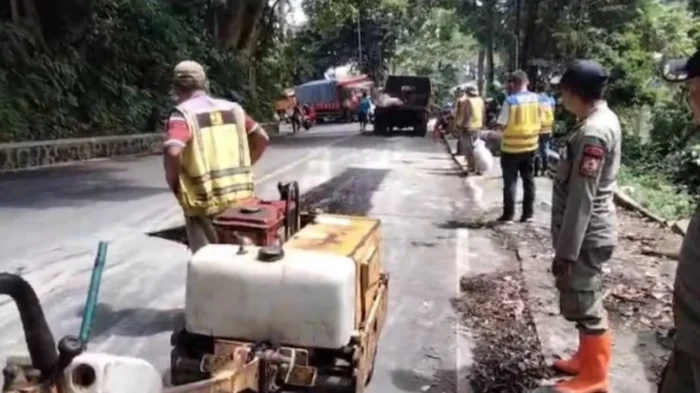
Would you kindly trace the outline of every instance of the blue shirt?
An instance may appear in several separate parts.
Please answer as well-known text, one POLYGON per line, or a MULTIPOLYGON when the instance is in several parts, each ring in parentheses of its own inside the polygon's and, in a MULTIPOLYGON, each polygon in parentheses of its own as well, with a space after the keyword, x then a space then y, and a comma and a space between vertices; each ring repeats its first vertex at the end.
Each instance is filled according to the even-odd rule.
POLYGON ((369 113, 369 111, 371 107, 371 101, 368 96, 360 100, 359 107, 358 106, 359 113, 365 114, 369 113))

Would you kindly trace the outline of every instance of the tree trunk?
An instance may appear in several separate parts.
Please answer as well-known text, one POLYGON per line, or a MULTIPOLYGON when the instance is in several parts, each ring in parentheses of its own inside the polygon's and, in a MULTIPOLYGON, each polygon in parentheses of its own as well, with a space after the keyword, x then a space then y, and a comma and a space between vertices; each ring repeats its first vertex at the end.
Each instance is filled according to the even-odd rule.
POLYGON ((494 52, 495 24, 494 16, 495 14, 494 9, 495 4, 484 4, 487 8, 487 34, 486 47, 487 67, 488 71, 487 78, 488 86, 491 86, 494 82, 495 78, 494 59, 494 52))
POLYGON ((535 41, 537 31, 536 27, 539 16, 539 8, 540 0, 530 0, 528 3, 528 7, 526 15, 526 24, 521 53, 521 62, 520 67, 523 69, 528 69, 529 60, 534 57, 539 57, 540 54, 536 52, 536 45, 533 45, 535 41))
POLYGON ((11 19, 14 24, 19 24, 21 20, 20 7, 18 1, 19 0, 10 0, 11 19))
POLYGON ((485 63, 486 51, 481 47, 478 52, 478 60, 477 79, 478 89, 481 96, 485 96, 484 86, 485 74, 484 76, 485 67, 485 63))

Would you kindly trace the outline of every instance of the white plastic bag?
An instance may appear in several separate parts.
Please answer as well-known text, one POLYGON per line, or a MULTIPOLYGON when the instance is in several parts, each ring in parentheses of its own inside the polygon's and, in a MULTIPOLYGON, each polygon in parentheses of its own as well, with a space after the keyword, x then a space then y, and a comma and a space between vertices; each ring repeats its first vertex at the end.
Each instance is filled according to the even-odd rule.
POLYGON ((474 143, 474 155, 478 171, 482 173, 482 174, 488 172, 492 168, 493 164, 493 156, 490 150, 486 147, 485 142, 481 139, 477 139, 474 143))
POLYGON ((429 131, 433 131, 437 123, 437 119, 435 118, 433 118, 428 121, 427 127, 429 131))

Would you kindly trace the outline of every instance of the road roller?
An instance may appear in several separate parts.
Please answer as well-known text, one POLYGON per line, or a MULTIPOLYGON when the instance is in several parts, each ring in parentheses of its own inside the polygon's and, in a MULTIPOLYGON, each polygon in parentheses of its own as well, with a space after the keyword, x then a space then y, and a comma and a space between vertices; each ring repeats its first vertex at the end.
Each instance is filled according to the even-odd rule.
POLYGON ((236 244, 213 244, 204 247, 191 257, 187 269, 184 327, 172 333, 171 383, 182 389, 198 385, 205 391, 270 393, 284 391, 363 392, 372 377, 378 344, 387 311, 389 275, 382 270, 380 221, 372 218, 317 213, 306 215, 297 231, 279 244, 262 245, 243 242, 236 244))

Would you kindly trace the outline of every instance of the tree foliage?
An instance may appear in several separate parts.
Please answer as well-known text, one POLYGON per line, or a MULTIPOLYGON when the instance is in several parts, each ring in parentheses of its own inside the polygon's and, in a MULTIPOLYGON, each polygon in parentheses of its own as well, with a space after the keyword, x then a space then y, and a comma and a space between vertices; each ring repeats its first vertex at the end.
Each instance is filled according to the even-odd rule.
POLYGON ((253 67, 253 63, 269 63, 276 17, 267 2, 256 0, 258 8, 249 0, 238 7, 234 1, 213 2, 201 0, 166 1, 159 0, 73 0, 60 2, 48 0, 17 0, 10 2, 8 9, 0 9, 5 18, 0 21, 0 83, 4 87, 0 92, 0 141, 35 140, 105 134, 152 132, 156 129, 161 113, 168 104, 169 79, 173 65, 184 59, 194 59, 207 66, 214 93, 222 94, 233 88, 246 96, 247 109, 262 120, 269 116, 270 98, 276 94, 280 87, 273 69, 266 67, 253 67))

